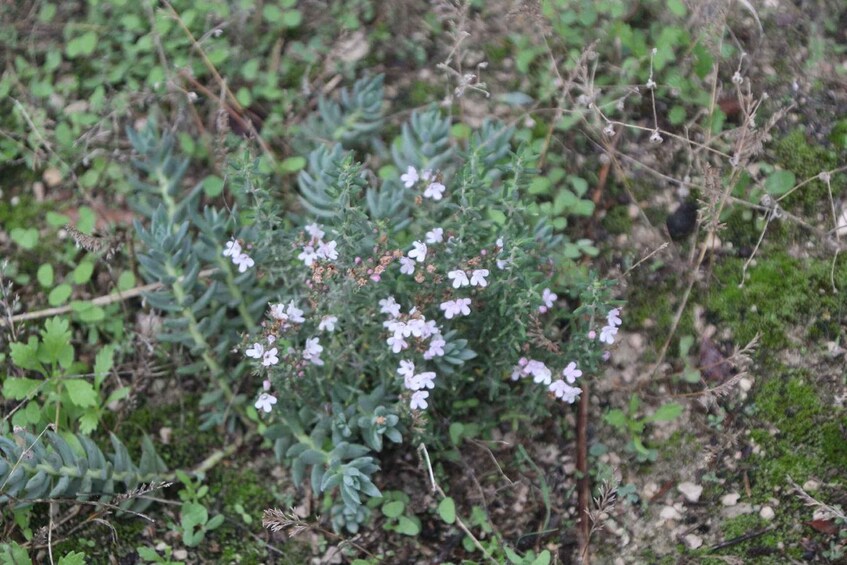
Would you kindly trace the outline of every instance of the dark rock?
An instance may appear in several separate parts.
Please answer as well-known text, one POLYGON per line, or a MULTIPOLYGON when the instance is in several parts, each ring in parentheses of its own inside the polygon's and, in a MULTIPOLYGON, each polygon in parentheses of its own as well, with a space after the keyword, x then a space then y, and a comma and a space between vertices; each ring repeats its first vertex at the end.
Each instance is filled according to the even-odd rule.
POLYGON ((673 240, 681 240, 686 238, 692 234, 696 226, 698 208, 696 203, 692 201, 686 201, 679 205, 677 209, 667 217, 666 222, 669 234, 673 240))

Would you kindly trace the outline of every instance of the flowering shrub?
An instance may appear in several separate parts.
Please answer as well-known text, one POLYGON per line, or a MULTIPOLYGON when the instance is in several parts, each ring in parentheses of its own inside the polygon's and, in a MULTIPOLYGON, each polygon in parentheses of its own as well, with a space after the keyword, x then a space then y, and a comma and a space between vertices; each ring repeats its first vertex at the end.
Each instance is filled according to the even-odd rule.
POLYGON ((266 431, 279 457, 291 464, 295 480, 300 481, 309 470, 314 493, 335 493, 330 511, 335 528, 355 532, 370 514, 365 498, 381 495, 373 482, 384 437, 393 443, 444 445, 450 420, 474 418, 483 430, 496 426, 506 413, 517 411, 537 420, 563 411, 580 397, 580 378, 596 373, 605 345, 613 343, 621 311, 607 306, 609 283, 578 276, 573 264, 562 257, 562 238, 528 212, 523 190, 532 177, 532 157, 526 152, 493 155, 490 140, 476 137, 463 155, 440 161, 441 170, 431 167, 426 155, 402 147, 393 154, 417 160, 398 164, 403 175, 369 188, 370 174, 339 146, 317 149, 309 160, 322 168, 300 174, 306 207, 320 213, 320 223, 313 218, 297 221, 293 230, 286 227, 291 221, 278 212, 268 190, 253 190, 258 238, 253 241, 231 240, 224 251, 238 267, 255 268, 277 291, 277 302, 269 303, 261 331, 246 338, 240 353, 252 363, 257 376, 255 406, 270 424, 266 431), (325 198, 314 197, 322 206, 310 206, 309 195, 323 175, 330 175, 326 190, 336 205, 330 209, 325 198), (240 251, 249 246, 263 261, 253 262, 240 251), (382 201, 394 202, 388 213, 378 213, 382 201), (596 340, 596 320, 606 320, 596 340), (566 271, 575 283, 563 287, 566 271))

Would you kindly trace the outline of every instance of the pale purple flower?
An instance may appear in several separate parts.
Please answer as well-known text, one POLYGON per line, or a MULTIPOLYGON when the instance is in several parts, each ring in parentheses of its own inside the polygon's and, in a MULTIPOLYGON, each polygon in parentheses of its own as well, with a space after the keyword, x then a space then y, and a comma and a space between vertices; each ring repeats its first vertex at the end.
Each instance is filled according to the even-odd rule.
POLYGON ((455 300, 447 301, 440 304, 440 308, 445 312, 445 316, 448 320, 460 314, 465 316, 470 314, 470 310, 469 306, 471 302, 471 298, 461 298, 455 300))
POLYGON ((566 380, 569 384, 573 384, 577 378, 582 376, 583 372, 577 368, 576 362, 570 362, 562 372, 562 374, 566 380))
POLYGON ((509 262, 506 260, 497 259, 496 261, 496 265, 498 269, 503 270, 507 267, 509 262))
POLYGON ((429 392, 424 390, 418 390, 412 394, 410 404, 410 408, 414 410, 417 409, 425 409, 429 406, 426 400, 429 396, 429 392))
POLYGON ((415 269, 415 264, 414 260, 408 257, 402 257, 399 259, 400 265, 400 270, 401 274, 413 275, 415 269))
POLYGON ((263 366, 267 367, 278 364, 279 360, 277 355, 278 351, 276 347, 274 347, 265 352, 264 353, 262 362, 263 366))
POLYGON ((387 344, 391 347, 392 352, 396 354, 405 349, 408 348, 408 343, 403 339, 402 335, 395 334, 386 340, 387 344))
POLYGON ((232 239, 226 243, 225 248, 223 252, 223 256, 228 257, 235 257, 241 254, 242 250, 240 243, 236 239, 232 239))
POLYGON ((270 346, 271 345, 276 341, 277 337, 273 334, 269 334, 267 337, 267 342, 270 346))
POLYGON ((287 320, 288 316, 285 312, 285 305, 280 303, 270 305, 270 314, 274 319, 281 320, 287 320))
POLYGON ((399 316, 401 306, 395 301, 394 296, 390 296, 386 298, 379 301, 380 311, 382 313, 390 315, 393 319, 399 316))
POLYGON ((622 323, 620 316, 620 308, 614 308, 608 313, 607 318, 608 325, 616 327, 620 326, 622 323))
POLYGON ((278 403, 276 397, 270 394, 266 393, 262 393, 257 400, 254 405, 257 410, 261 410, 266 413, 270 413, 274 404, 278 403))
POLYGON ((428 320, 424 325, 422 332, 422 337, 425 339, 436 334, 438 334, 439 330, 437 323, 433 320, 428 320))
POLYGON ((549 288, 545 288, 542 294, 542 300, 547 309, 552 308, 554 304, 554 301, 559 297, 555 293, 551 292, 549 288))
POLYGON ((414 259, 418 262, 424 262, 427 252, 427 248, 426 244, 420 241, 414 241, 413 243, 414 249, 408 252, 408 257, 414 259))
POLYGON ((442 183, 436 182, 431 182, 427 187, 424 192, 423 196, 426 198, 430 198, 437 201, 442 199, 444 191, 447 189, 442 183))
POLYGON ((245 353, 250 358, 258 359, 262 357, 264 353, 264 346, 260 343, 254 343, 252 348, 246 350, 245 353))
POLYGON ((302 252, 298 255, 298 259, 302 260, 306 266, 311 266, 316 260, 320 258, 313 247, 310 245, 305 245, 302 252))
POLYGON ((320 332, 325 330, 331 332, 335 331, 335 326, 338 320, 337 316, 323 316, 320 322, 318 328, 320 332))
POLYGON ((411 188, 420 178, 416 169, 412 166, 408 166, 406 174, 401 175, 400 179, 403 183, 406 188, 411 188))
POLYGON ((419 318, 411 318, 406 324, 406 328, 410 335, 419 338, 423 337, 427 329, 426 320, 419 318))
POLYGON ((425 170, 421 172, 420 177, 422 180, 427 181, 431 180, 433 177, 433 171, 430 169, 425 169, 425 170))
POLYGON ((415 375, 415 385, 417 385, 417 389, 423 389, 425 388, 430 389, 434 389, 434 380, 436 377, 436 372, 424 372, 415 375))
POLYGON ((572 405, 579 396, 581 392, 580 388, 570 386, 562 380, 558 379, 549 385, 548 390, 554 394, 557 398, 561 398, 565 402, 566 402, 572 405))
POLYGON ((485 277, 489 276, 489 269, 477 269, 472 272, 472 276, 469 283, 473 286, 485 287, 489 284, 485 279, 485 277))
POLYGON ((425 234, 426 244, 432 244, 441 243, 443 240, 443 228, 437 227, 429 231, 425 234))
POLYGON ((267 392, 268 391, 269 391, 271 387, 271 383, 270 380, 266 379, 263 382, 263 390, 267 392))
POLYGON ((457 289, 463 286, 468 286, 470 283, 468 278, 466 274, 463 270, 454 270, 447 273, 448 278, 452 280, 452 286, 457 289))
POLYGON ((415 367, 414 362, 406 360, 401 360, 399 364, 399 368, 397 369, 397 373, 404 377, 409 377, 414 375, 415 367))
POLYGON ((322 366, 325 363, 320 359, 320 355, 324 348, 319 343, 319 337, 315 337, 306 340, 303 353, 303 358, 318 366, 322 366))
POLYGON ((618 328, 613 326, 604 326, 601 330, 600 337, 600 341, 604 343, 610 344, 610 345, 614 343, 614 338, 618 332, 618 328))
POLYGON ((338 243, 334 240, 329 242, 320 242, 317 249, 316 253, 318 257, 324 259, 332 261, 336 260, 338 257, 338 253, 336 249, 338 243))
POLYGON ((250 268, 254 266, 254 260, 246 254, 242 253, 243 254, 234 255, 232 258, 233 263, 237 265, 239 273, 244 273, 250 268))
POLYGON ((429 344, 429 348, 423 355, 424 359, 429 360, 437 356, 442 357, 444 354, 444 346, 446 345, 446 341, 439 335, 431 340, 429 344))
POLYGON ((384 322, 383 321, 383 326, 389 330, 394 336, 399 337, 403 337, 405 333, 407 338, 410 333, 406 329, 406 323, 398 319, 390 319, 384 322))
POLYGON ((524 368, 524 371, 528 374, 532 375, 535 383, 549 385, 551 381, 552 373, 550 369, 542 362, 533 360, 530 360, 524 368))
POLYGON ((596 337, 597 336, 596 331, 592 330, 590 330, 587 335, 587 336, 590 340, 594 340, 596 337))
POLYGON ((315 240, 320 240, 326 234, 322 229, 321 231, 319 224, 314 223, 304 226, 304 230, 315 240))
POLYGON ((497 239, 495 243, 496 247, 500 249, 503 249, 504 245, 504 241, 502 237, 501 237, 497 239))
POLYGON ((293 301, 290 301, 286 309, 286 313, 290 321, 295 323, 299 323, 301 324, 305 322, 305 318, 303 317, 304 311, 300 309, 295 306, 293 301))

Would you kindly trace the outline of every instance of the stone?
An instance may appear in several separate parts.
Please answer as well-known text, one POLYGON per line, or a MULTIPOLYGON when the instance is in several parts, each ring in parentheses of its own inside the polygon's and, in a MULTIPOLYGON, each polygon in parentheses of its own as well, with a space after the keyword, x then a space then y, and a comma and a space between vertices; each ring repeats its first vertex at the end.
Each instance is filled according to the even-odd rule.
POLYGON ((702 538, 694 534, 689 534, 683 537, 685 544, 688 548, 693 550, 698 548, 702 546, 703 542, 702 538))
POLYGON ((721 499, 721 504, 724 506, 733 506, 737 504, 740 498, 740 494, 736 493, 725 494, 721 499))
POLYGON ((682 515, 678 510, 672 506, 664 506, 660 512, 660 518, 665 521, 670 520, 682 520, 682 515))
POLYGON ((775 513, 773 509, 769 506, 763 506, 760 511, 759 514, 762 519, 769 521, 775 517, 775 513))
POLYGON ((695 484, 691 482, 683 482, 678 485, 677 488, 685 497, 689 502, 697 502, 701 495, 703 490, 703 486, 695 484))

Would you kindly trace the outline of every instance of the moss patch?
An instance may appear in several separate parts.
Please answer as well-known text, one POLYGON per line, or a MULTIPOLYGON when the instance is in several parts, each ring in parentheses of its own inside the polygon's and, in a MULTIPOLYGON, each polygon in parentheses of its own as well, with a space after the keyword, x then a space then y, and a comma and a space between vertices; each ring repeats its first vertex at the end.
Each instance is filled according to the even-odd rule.
MULTIPOLYGON (((776 143, 775 150, 778 163, 782 168, 793 171, 799 183, 822 172, 836 168, 838 161, 836 153, 822 147, 810 145, 807 140, 805 134, 801 129, 797 129, 783 137, 776 143)), ((783 205, 788 208, 800 207, 805 213, 810 214, 818 210, 822 206, 828 206, 829 199, 827 187, 823 182, 816 179, 785 198, 783 205)), ((844 183, 832 182, 833 197, 837 198, 843 191, 844 183)))
MULTIPOLYGON (((818 260, 799 261, 783 253, 773 253, 769 258, 760 260, 758 264, 748 269, 749 277, 743 288, 738 288, 745 259, 735 258, 727 259, 715 268, 714 277, 719 283, 707 298, 707 308, 732 329, 736 343, 745 344, 759 332, 763 346, 778 348, 789 344, 788 336, 794 326, 804 327, 809 338, 816 340, 835 340, 842 331, 839 321, 843 319, 847 306, 842 296, 833 294, 830 279, 831 262, 818 260)), ((847 260, 839 259, 834 275, 836 287, 847 290, 847 260)))

